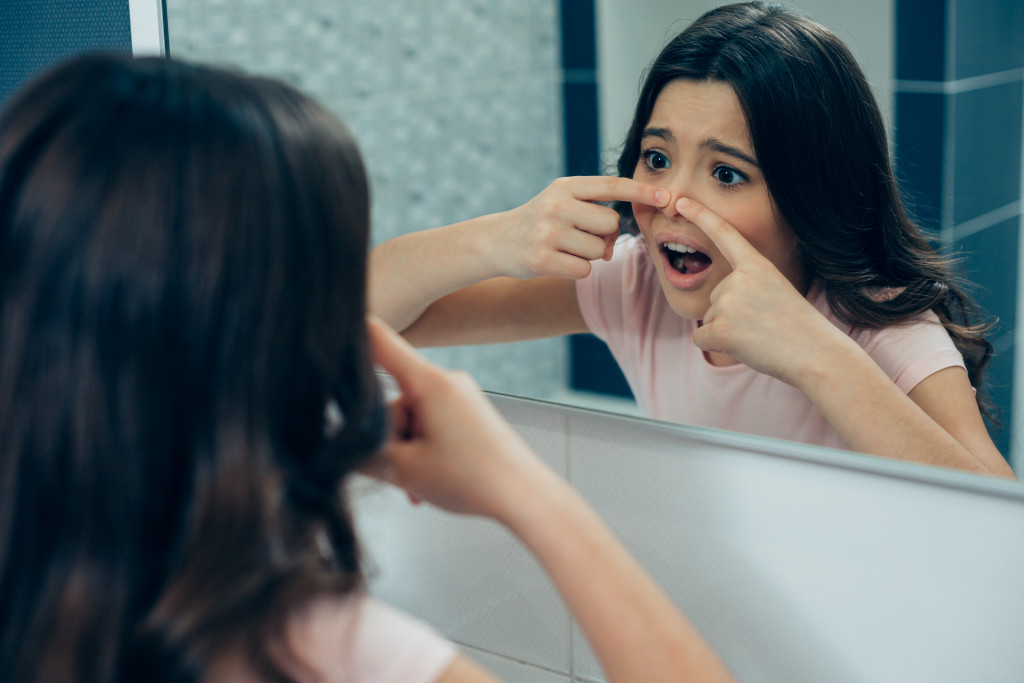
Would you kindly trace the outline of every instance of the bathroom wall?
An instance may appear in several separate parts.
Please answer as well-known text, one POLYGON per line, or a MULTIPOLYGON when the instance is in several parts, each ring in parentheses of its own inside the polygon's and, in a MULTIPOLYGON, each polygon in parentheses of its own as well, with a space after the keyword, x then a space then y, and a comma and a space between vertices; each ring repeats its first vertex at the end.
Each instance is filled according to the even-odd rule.
MULTIPOLYGON (((495 404, 545 460, 577 486, 720 653, 737 678, 747 683, 787 681, 1012 682, 1024 680, 1024 657, 1019 646, 1024 627, 1024 490, 1017 484, 832 451, 746 438, 731 433, 669 426, 497 396, 495 404)), ((556 683, 603 680, 593 657, 540 568, 504 530, 487 520, 451 516, 425 505, 412 506, 401 492, 365 479, 355 483, 356 517, 371 565, 371 591, 433 624, 504 680, 556 683)))
POLYGON ((1018 0, 980 0, 972 1, 897 0, 896 5, 897 46, 896 77, 896 144, 898 169, 914 199, 914 208, 949 253, 964 258, 964 273, 978 286, 973 290, 988 315, 999 320, 991 336, 996 352, 989 370, 989 393, 1004 426, 992 434, 998 446, 1016 468, 1024 467, 1024 443, 1021 439, 1021 424, 1024 419, 1024 362, 1016 350, 1024 338, 1017 315, 1021 242, 1019 238, 1022 210, 1022 134, 1024 119, 1024 5, 1018 0), (1015 372, 1023 380, 1014 383, 1015 372))
POLYGON ((132 50, 132 37, 129 13, 129 0, 82 0, 74 2, 39 2, 35 0, 3 0, 0 4, 0 104, 30 78, 50 66, 75 54, 96 49, 127 51, 132 50))
MULTIPOLYGON (((170 55, 241 66, 249 71, 281 77, 315 96, 343 118, 359 140, 372 178, 374 243, 407 232, 441 225, 525 203, 555 178, 563 175, 560 43, 557 0, 519 0, 512 2, 466 0, 426 3, 415 0, 166 0, 170 55)), ((431 350, 426 353, 444 365, 466 367, 484 387, 541 397, 566 386, 566 341, 544 340, 520 344, 431 350)))

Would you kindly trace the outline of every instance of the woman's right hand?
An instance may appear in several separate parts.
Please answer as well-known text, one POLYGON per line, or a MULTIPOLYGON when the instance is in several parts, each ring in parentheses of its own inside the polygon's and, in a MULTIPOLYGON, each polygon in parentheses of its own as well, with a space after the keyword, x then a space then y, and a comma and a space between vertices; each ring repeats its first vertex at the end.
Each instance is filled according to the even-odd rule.
POLYGON ((489 235, 491 265, 495 273, 521 279, 543 276, 553 276, 580 279, 590 274, 592 260, 610 259, 613 245, 619 234, 619 215, 614 209, 594 202, 626 201, 661 207, 669 201, 669 195, 665 190, 628 178, 609 176, 579 176, 558 178, 527 203, 502 215, 503 219, 489 235))
POLYGON ((379 322, 370 321, 370 334, 376 362, 395 378, 403 395, 394 404, 396 435, 381 454, 391 472, 386 478, 415 496, 449 511, 489 516, 506 526, 537 559, 565 601, 598 658, 609 682, 732 681, 731 676, 701 636, 627 551, 576 490, 537 457, 482 394, 467 374, 445 370, 421 358, 405 341, 379 322))
POLYGON ((453 512, 482 515, 502 520, 506 501, 515 500, 526 488, 531 477, 548 476, 547 467, 499 414, 467 373, 444 369, 423 358, 402 338, 381 322, 371 318, 368 322, 375 362, 394 377, 402 395, 392 403, 393 436, 380 455, 385 461, 377 464, 389 482, 406 490, 413 497, 453 512))

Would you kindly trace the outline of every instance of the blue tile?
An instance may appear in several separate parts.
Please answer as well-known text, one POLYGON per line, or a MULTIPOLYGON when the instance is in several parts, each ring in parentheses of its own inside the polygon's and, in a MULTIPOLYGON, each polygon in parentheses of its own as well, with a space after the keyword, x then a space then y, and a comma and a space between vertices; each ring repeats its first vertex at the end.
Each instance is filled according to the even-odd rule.
POLYGON ((1008 453, 1014 425, 1010 424, 1013 415, 1012 406, 1014 367, 1014 341, 1016 334, 1016 299, 1019 273, 1018 248, 1020 216, 1015 217, 973 234, 961 241, 956 247, 965 260, 963 265, 965 277, 975 285, 970 292, 987 315, 997 317, 1000 322, 988 337, 995 347, 995 354, 984 373, 982 393, 988 400, 992 414, 1000 424, 989 423, 989 430, 995 444, 1004 455, 1008 453))
POLYGON ((1019 0, 972 0, 968 2, 956 2, 953 30, 955 34, 955 67, 950 79, 961 79, 1024 67, 1024 50, 1021 38, 1024 33, 1024 3, 1019 0))
POLYGON ((953 94, 955 115, 954 184, 954 223, 959 224, 1016 201, 1020 198, 1021 185, 1022 107, 1024 100, 1023 83, 1019 80, 1008 84, 953 94))
POLYGON ((632 393, 622 372, 606 344, 592 334, 578 334, 570 336, 570 387, 577 390, 624 397, 632 397, 632 393))
POLYGON ((943 171, 943 140, 946 96, 938 94, 925 94, 898 92, 896 98, 894 141, 897 171, 910 212, 926 229, 934 230, 939 224, 941 206, 943 171))
POLYGON ((1020 215, 1014 217, 968 236, 955 245, 955 250, 964 258, 963 271, 966 278, 975 285, 974 298, 988 314, 1000 318, 994 335, 1012 333, 1016 328, 1016 308, 1018 269, 1018 248, 1020 215))
POLYGON ((562 50, 563 69, 596 69, 596 25, 594 0, 561 0, 560 6, 561 16, 562 50))
POLYGON ((597 85, 593 83, 565 83, 563 87, 564 98, 563 103, 564 114, 565 166, 567 175, 598 175, 600 171, 598 122, 597 113, 597 85))
POLYGON ((946 0, 896 0, 895 6, 896 78, 904 80, 916 80, 939 81, 945 80, 944 70, 945 64, 946 0))

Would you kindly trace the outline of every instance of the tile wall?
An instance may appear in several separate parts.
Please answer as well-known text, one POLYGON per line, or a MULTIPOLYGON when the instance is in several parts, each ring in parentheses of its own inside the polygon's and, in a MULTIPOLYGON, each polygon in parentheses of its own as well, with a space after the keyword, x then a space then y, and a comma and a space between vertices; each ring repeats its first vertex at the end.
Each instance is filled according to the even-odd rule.
MULTIPOLYGON (((482 0, 448 0, 428 3, 411 0, 166 0, 170 55, 228 64, 283 78, 321 100, 349 125, 362 147, 372 180, 374 243, 411 231, 448 224, 485 213, 509 209, 528 201, 554 178, 564 175, 559 8, 557 0, 521 0, 501 2, 482 0)), ((428 350, 428 355, 444 365, 468 369, 486 389, 541 397, 565 389, 568 375, 566 341, 554 339, 516 344, 428 350)))
MULTIPOLYGON (((1024 490, 1017 484, 822 449, 747 438, 731 433, 678 427, 495 396, 497 406, 545 460, 575 484, 721 654, 739 681, 856 681, 1007 682, 1024 680, 1024 656, 1017 645, 1024 630, 1024 542, 1024 490)), ((403 495, 383 485, 360 481, 355 495, 357 524, 373 566, 371 588, 378 596, 429 621, 495 673, 514 681, 602 681, 595 660, 542 571, 505 530, 488 521, 453 516, 423 505, 412 507, 403 495)))
POLYGON ((132 48, 128 0, 49 0, 42 2, 35 0, 1 0, 0 5, 0 105, 18 88, 34 75, 72 55, 92 50, 113 50, 129 52, 132 48))
POLYGON ((1024 120, 1024 4, 1016 0, 896 0, 896 112, 895 141, 898 170, 913 198, 917 214, 932 228, 938 240, 951 252, 964 257, 964 274, 977 285, 973 293, 990 315, 1000 320, 991 337, 997 353, 989 368, 989 394, 1001 413, 1002 429, 993 429, 993 437, 1002 452, 1020 464, 1022 418, 1014 414, 1013 381, 1020 339, 1017 320, 1022 202, 1022 132, 1024 120))

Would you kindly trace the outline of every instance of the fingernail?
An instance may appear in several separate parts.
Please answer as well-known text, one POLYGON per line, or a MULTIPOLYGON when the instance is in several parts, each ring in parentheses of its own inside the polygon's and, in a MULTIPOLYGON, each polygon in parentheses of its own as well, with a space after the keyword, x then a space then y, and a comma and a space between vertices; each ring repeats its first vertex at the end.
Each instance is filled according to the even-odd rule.
POLYGON ((658 203, 659 206, 664 205, 669 198, 668 192, 664 190, 658 190, 655 194, 655 199, 658 203))
POLYGON ((676 203, 676 209, 680 211, 684 210, 686 208, 690 205, 690 200, 684 197, 679 199, 676 203))

